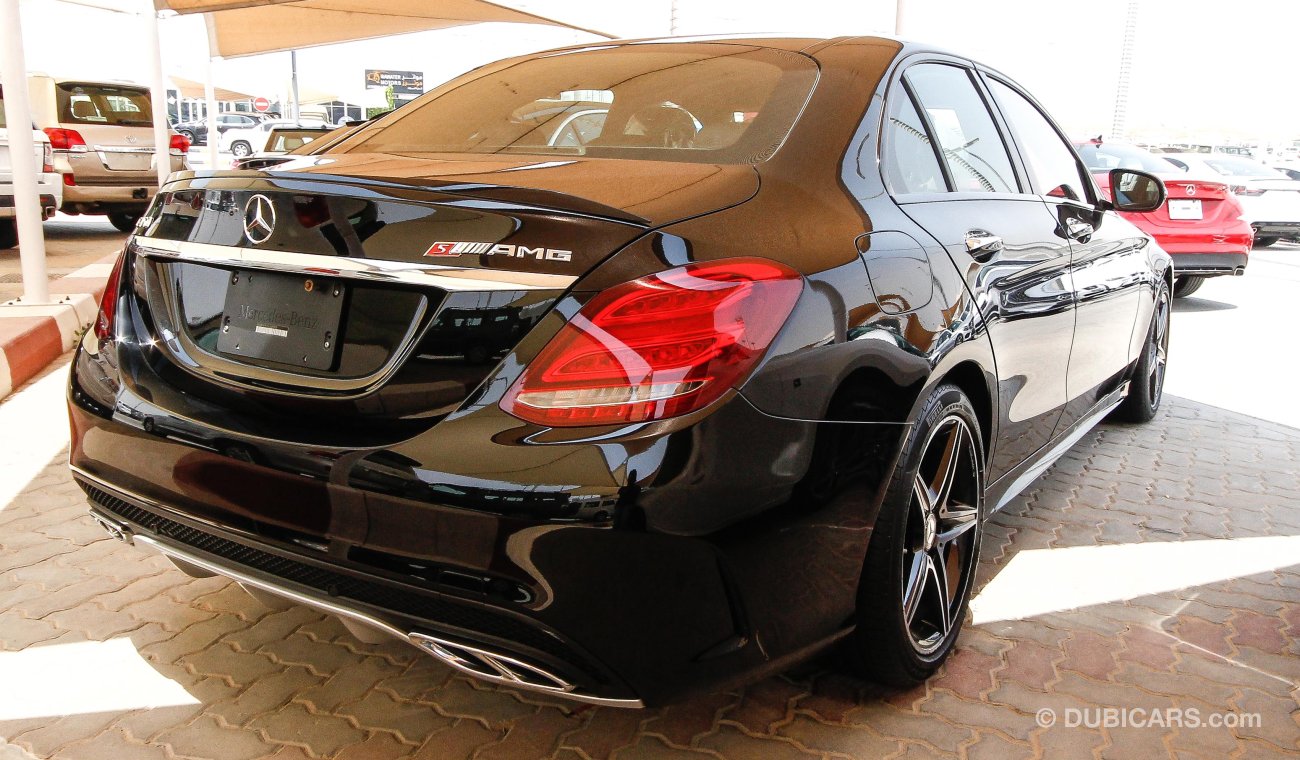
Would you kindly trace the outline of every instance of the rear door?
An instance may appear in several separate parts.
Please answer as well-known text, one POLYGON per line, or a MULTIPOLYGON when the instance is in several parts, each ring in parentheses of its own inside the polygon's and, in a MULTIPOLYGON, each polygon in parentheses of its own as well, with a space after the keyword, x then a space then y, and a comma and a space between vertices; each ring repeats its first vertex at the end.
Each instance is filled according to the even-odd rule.
POLYGON ((1095 188, 1086 167, 1044 112, 1023 93, 993 75, 983 76, 1018 146, 1032 190, 1046 205, 1071 249, 1071 278, 1076 304, 1076 327, 1067 376, 1068 405, 1058 427, 1062 430, 1088 414, 1098 401, 1117 388, 1131 359, 1134 328, 1143 290, 1148 286, 1147 239, 1137 228, 1114 214, 1107 215, 1098 209, 1095 188))
POLYGON ((990 483, 1029 457, 1049 441, 1067 400, 1066 375, 1074 325, 1073 298, 1069 281, 1070 249, 1053 214, 1026 186, 970 68, 956 60, 942 59, 913 63, 890 89, 888 153, 931 152, 943 172, 938 182, 919 182, 903 173, 891 177, 890 161, 886 161, 886 179, 904 211, 943 245, 978 303, 993 344, 999 387, 1000 435, 990 463, 990 483), (898 193, 899 185, 912 185, 911 192, 898 193))

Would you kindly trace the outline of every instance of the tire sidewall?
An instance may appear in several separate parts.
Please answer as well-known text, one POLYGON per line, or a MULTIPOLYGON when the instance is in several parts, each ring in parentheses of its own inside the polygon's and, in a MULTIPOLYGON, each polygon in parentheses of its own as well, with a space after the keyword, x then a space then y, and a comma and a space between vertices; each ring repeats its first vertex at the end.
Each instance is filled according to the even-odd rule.
POLYGON ((936 388, 921 407, 917 420, 910 428, 874 528, 858 596, 858 622, 860 631, 867 635, 858 637, 858 646, 883 647, 889 651, 871 653, 869 659, 882 655, 894 658, 909 681, 919 681, 929 676, 951 651, 962 627, 976 573, 986 511, 984 500, 984 451, 979 421, 969 400, 957 386, 946 384, 936 388), (902 564, 907 513, 911 508, 912 486, 931 436, 940 423, 952 416, 958 416, 968 425, 975 445, 975 461, 971 462, 972 475, 976 478, 979 514, 971 549, 974 559, 959 591, 961 601, 954 618, 955 622, 947 637, 933 652, 924 656, 914 648, 902 611, 904 575, 902 564))

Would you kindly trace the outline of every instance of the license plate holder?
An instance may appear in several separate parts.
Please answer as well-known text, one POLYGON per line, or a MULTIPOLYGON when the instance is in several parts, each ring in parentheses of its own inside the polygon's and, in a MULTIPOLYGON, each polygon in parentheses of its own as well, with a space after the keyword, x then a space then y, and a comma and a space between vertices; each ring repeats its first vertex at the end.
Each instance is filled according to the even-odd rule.
POLYGON ((217 343, 217 350, 223 354, 327 371, 334 365, 343 305, 346 295, 344 286, 339 280, 313 276, 243 270, 230 273, 225 297, 222 324, 217 343))
POLYGON ((1203 214, 1202 203, 1200 199, 1171 199, 1167 201, 1169 218, 1172 220, 1199 220, 1203 219, 1203 214))

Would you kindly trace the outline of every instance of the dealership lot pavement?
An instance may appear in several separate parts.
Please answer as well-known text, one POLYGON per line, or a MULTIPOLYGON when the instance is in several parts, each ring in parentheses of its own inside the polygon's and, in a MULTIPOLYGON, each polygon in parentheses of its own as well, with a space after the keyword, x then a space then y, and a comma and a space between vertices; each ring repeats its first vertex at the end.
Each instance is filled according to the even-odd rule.
POLYGON ((1087 436, 1061 462, 989 524, 982 556, 980 590, 953 660, 927 685, 905 693, 889 692, 837 675, 822 661, 746 688, 659 710, 626 711, 578 706, 472 682, 401 644, 361 645, 331 619, 304 609, 270 610, 221 579, 192 580, 158 559, 108 539, 85 515, 85 501, 67 475, 62 388, 67 359, 0 405, 0 740, 0 758, 539 758, 769 758, 917 756, 1011 757, 1276 757, 1300 754, 1300 403, 1288 357, 1295 299, 1300 293, 1300 245, 1256 253, 1247 277, 1210 283, 1176 308, 1169 391, 1161 417, 1146 427, 1107 425, 1087 436))

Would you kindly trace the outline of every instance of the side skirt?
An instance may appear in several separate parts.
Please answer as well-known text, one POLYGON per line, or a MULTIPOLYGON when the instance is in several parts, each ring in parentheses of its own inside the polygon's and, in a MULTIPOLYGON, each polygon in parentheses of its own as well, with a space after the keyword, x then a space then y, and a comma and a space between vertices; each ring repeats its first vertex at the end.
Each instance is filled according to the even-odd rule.
POLYGON ((1121 404, 1128 393, 1130 383, 1126 381, 1096 404, 1091 412, 1080 419, 1070 428, 1057 437, 1055 443, 1046 445, 1034 455, 992 484, 986 489, 986 504, 993 504, 986 514, 991 514, 1001 509, 1031 484, 1108 414, 1121 404))

